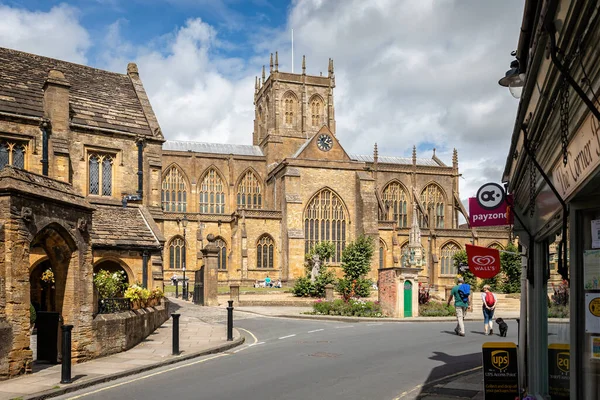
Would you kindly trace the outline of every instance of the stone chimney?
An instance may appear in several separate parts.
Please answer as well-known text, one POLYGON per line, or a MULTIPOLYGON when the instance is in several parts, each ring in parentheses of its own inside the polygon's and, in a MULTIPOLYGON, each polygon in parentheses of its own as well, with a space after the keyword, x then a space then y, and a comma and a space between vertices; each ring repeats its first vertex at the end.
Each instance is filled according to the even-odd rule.
POLYGON ((53 136, 69 133, 69 93, 70 85, 62 72, 52 68, 49 72, 43 87, 43 98, 44 116, 51 120, 53 136))

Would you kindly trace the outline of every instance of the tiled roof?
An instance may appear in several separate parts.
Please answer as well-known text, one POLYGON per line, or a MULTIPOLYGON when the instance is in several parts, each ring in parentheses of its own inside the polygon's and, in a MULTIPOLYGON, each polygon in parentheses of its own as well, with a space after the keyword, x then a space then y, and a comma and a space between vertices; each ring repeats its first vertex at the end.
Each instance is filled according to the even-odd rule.
POLYGON ((156 249, 161 247, 159 240, 144 217, 140 208, 134 207, 129 207, 103 206, 99 205, 93 214, 92 221, 92 242, 94 247, 135 248, 152 248, 156 249))
POLYGON ((163 145, 163 150, 172 151, 185 151, 202 153, 223 154, 245 155, 250 156, 263 156, 262 150, 259 146, 249 145, 227 144, 181 141, 166 141, 163 145))
POLYGON ((110 72, 72 63, 13 50, 0 47, 0 111, 35 117, 43 117, 43 86, 51 69, 61 70, 69 84, 71 122, 77 124, 110 129, 145 135, 153 135, 129 75, 110 72))
MULTIPOLYGON (((381 163, 393 164, 412 165, 412 158, 408 157, 378 156, 378 162, 381 163)), ((426 158, 416 158, 416 165, 427 166, 434 166, 439 167, 440 165, 435 160, 426 158)), ((349 155, 352 160, 373 163, 374 159, 372 155, 358 155, 353 154, 349 155)))

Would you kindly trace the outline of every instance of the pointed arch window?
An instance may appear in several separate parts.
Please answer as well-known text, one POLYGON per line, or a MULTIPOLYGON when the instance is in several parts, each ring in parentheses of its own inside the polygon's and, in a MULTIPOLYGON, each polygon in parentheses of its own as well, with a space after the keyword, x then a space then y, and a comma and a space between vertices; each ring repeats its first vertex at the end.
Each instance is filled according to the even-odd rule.
POLYGON ((258 209, 262 209, 262 197, 260 181, 256 175, 251 171, 247 171, 237 188, 237 204, 238 208, 258 209))
POLYGON ((407 200, 408 197, 405 189, 399 182, 392 182, 386 186, 383 192, 383 201, 386 208, 387 215, 386 216, 386 220, 392 220, 397 222, 399 228, 403 228, 408 227, 407 200))
POLYGON ((504 248, 498 243, 493 243, 486 247, 493 249, 500 250, 504 250, 504 248))
MULTIPOLYGON (((444 196, 438 185, 434 184, 430 184, 421 192, 421 203, 425 209, 429 222, 433 227, 443 229, 444 227, 444 221, 445 207, 444 196)), ((419 224, 421 228, 427 228, 429 227, 426 219, 420 211, 419 214, 419 224)))
POLYGON ((286 94, 283 101, 284 103, 284 116, 285 124, 289 125, 293 125, 294 121, 295 112, 296 104, 296 100, 293 94, 289 93, 287 94, 286 94))
POLYGON ((0 141, 0 169, 3 169, 6 165, 10 165, 16 168, 25 169, 25 157, 27 153, 27 146, 23 143, 19 142, 5 141, 0 141))
POLYGON ((408 265, 410 258, 409 250, 408 246, 408 242, 407 242, 401 246, 401 251, 400 249, 401 255, 401 263, 400 267, 405 267, 408 265))
POLYGON ((217 261, 218 269, 221 270, 226 270, 227 268, 227 247, 225 242, 222 238, 218 237, 217 237, 215 241, 215 245, 219 248, 217 261))
POLYGON ((441 250, 441 269, 440 271, 442 275, 448 275, 457 273, 457 269, 454 265, 454 258, 455 254, 461 250, 456 243, 451 242, 444 245, 441 250))
POLYGON ((273 239, 268 235, 265 234, 258 239, 257 246, 257 268, 265 268, 274 269, 274 250, 275 248, 273 239))
POLYGON ((305 253, 307 253, 317 244, 325 241, 334 243, 335 253, 331 260, 334 264, 341 262, 341 256, 346 244, 346 232, 347 218, 344 204, 341 199, 336 193, 329 189, 323 189, 313 197, 305 208, 304 215, 305 253))
POLYGON ((114 159, 114 155, 94 152, 90 152, 88 155, 88 172, 89 194, 104 196, 112 196, 113 163, 114 159))
POLYGON ((214 168, 211 168, 204 176, 201 183, 199 192, 200 202, 200 213, 211 214, 225 214, 225 190, 223 182, 221 178, 214 168))
POLYGON ((183 264, 182 259, 184 253, 183 249, 185 245, 184 241, 182 237, 176 237, 171 240, 169 247, 169 263, 170 269, 181 269, 183 264))
POLYGON ((166 175, 164 176, 162 184, 161 198, 163 210, 167 212, 187 212, 187 185, 181 172, 178 167, 173 166, 168 171, 166 175))
POLYGON ((379 268, 385 268, 385 260, 387 251, 387 247, 385 243, 382 239, 380 239, 379 244, 379 268))
POLYGON ((320 98, 316 97, 315 97, 311 100, 310 104, 311 116, 311 125, 314 127, 318 127, 321 125, 322 121, 323 107, 323 103, 320 98))

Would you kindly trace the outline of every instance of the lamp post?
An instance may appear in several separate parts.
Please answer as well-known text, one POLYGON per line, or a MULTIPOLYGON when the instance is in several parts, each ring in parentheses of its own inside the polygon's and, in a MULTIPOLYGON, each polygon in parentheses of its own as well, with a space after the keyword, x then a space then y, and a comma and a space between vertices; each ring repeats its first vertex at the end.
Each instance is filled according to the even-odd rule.
MULTIPOLYGON (((510 69, 506 73, 504 77, 499 80, 499 85, 504 87, 508 87, 510 92, 513 97, 519 99, 521 96, 524 85, 525 75, 521 70, 519 60, 513 60, 510 65, 510 69)), ((517 54, 513 52, 512 55, 514 56, 517 54)))
POLYGON ((185 274, 186 270, 186 249, 187 245, 186 238, 186 229, 188 222, 187 216, 185 214, 182 220, 181 220, 183 228, 183 232, 184 244, 182 254, 182 261, 183 279, 182 296, 183 300, 188 300, 188 296, 186 280, 185 274))

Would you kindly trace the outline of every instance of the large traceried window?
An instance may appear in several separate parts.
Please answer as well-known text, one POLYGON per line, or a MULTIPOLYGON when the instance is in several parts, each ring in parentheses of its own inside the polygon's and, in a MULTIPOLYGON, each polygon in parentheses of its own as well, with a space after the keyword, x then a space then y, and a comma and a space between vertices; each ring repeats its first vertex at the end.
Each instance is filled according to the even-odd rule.
POLYGON ((186 212, 187 198, 187 186, 182 174, 178 168, 173 166, 168 171, 163 179, 162 186, 161 198, 163 210, 169 212, 186 212))
POLYGON ((25 156, 27 152, 27 147, 24 143, 1 140, 0 143, 0 169, 3 169, 7 164, 16 168, 25 169, 25 156))
POLYGON ((227 248, 226 243, 221 237, 217 237, 215 241, 215 245, 219 248, 217 263, 218 261, 218 269, 221 270, 226 270, 227 268, 227 248))
MULTIPOLYGON (((424 207, 432 227, 437 228, 444 228, 444 209, 445 205, 443 193, 438 185, 434 184, 428 184, 421 194, 421 203, 424 207)), ((423 214, 419 211, 419 223, 421 228, 427 228, 429 227, 423 214)))
POLYGON ((266 235, 261 236, 257 243, 257 268, 265 268, 274 269, 274 252, 275 248, 273 239, 269 235, 265 234, 266 235))
POLYGON ((323 107, 323 103, 319 97, 316 96, 311 99, 310 103, 311 119, 311 125, 314 127, 319 127, 322 123, 323 107))
POLYGON ((182 237, 176 237, 171 240, 169 247, 169 265, 171 269, 181 269, 183 264, 182 260, 184 253, 183 249, 185 245, 184 241, 182 237))
POLYGON ((237 204, 238 208, 258 209, 262 209, 262 198, 260 181, 256 175, 251 171, 247 171, 237 188, 237 204))
POLYGON ((454 265, 454 255, 461 250, 456 243, 451 242, 444 245, 441 249, 441 255, 440 259, 441 269, 440 271, 442 275, 448 275, 457 273, 457 269, 454 265))
POLYGON ((293 125, 294 121, 296 106, 296 100, 295 96, 291 93, 287 93, 284 97, 283 101, 284 105, 284 121, 286 125, 293 125))
POLYGON ((225 188, 221 178, 214 168, 211 168, 204 176, 201 182, 199 191, 200 203, 200 213, 211 214, 225 214, 225 188))
POLYGON ((403 228, 408 227, 407 200, 408 197, 405 189, 399 182, 392 182, 386 186, 383 192, 383 202, 386 207, 387 214, 386 215, 386 220, 392 220, 397 222, 399 228, 403 228))
POLYGON ((112 196, 113 163, 114 156, 109 154, 93 152, 89 152, 88 155, 88 170, 89 194, 105 196, 112 196))
POLYGON ((344 204, 338 195, 330 189, 323 189, 313 197, 305 208, 304 215, 305 253, 307 253, 317 244, 325 241, 334 243, 335 253, 331 260, 334 263, 340 263, 342 252, 345 248, 346 242, 346 213, 344 204))

